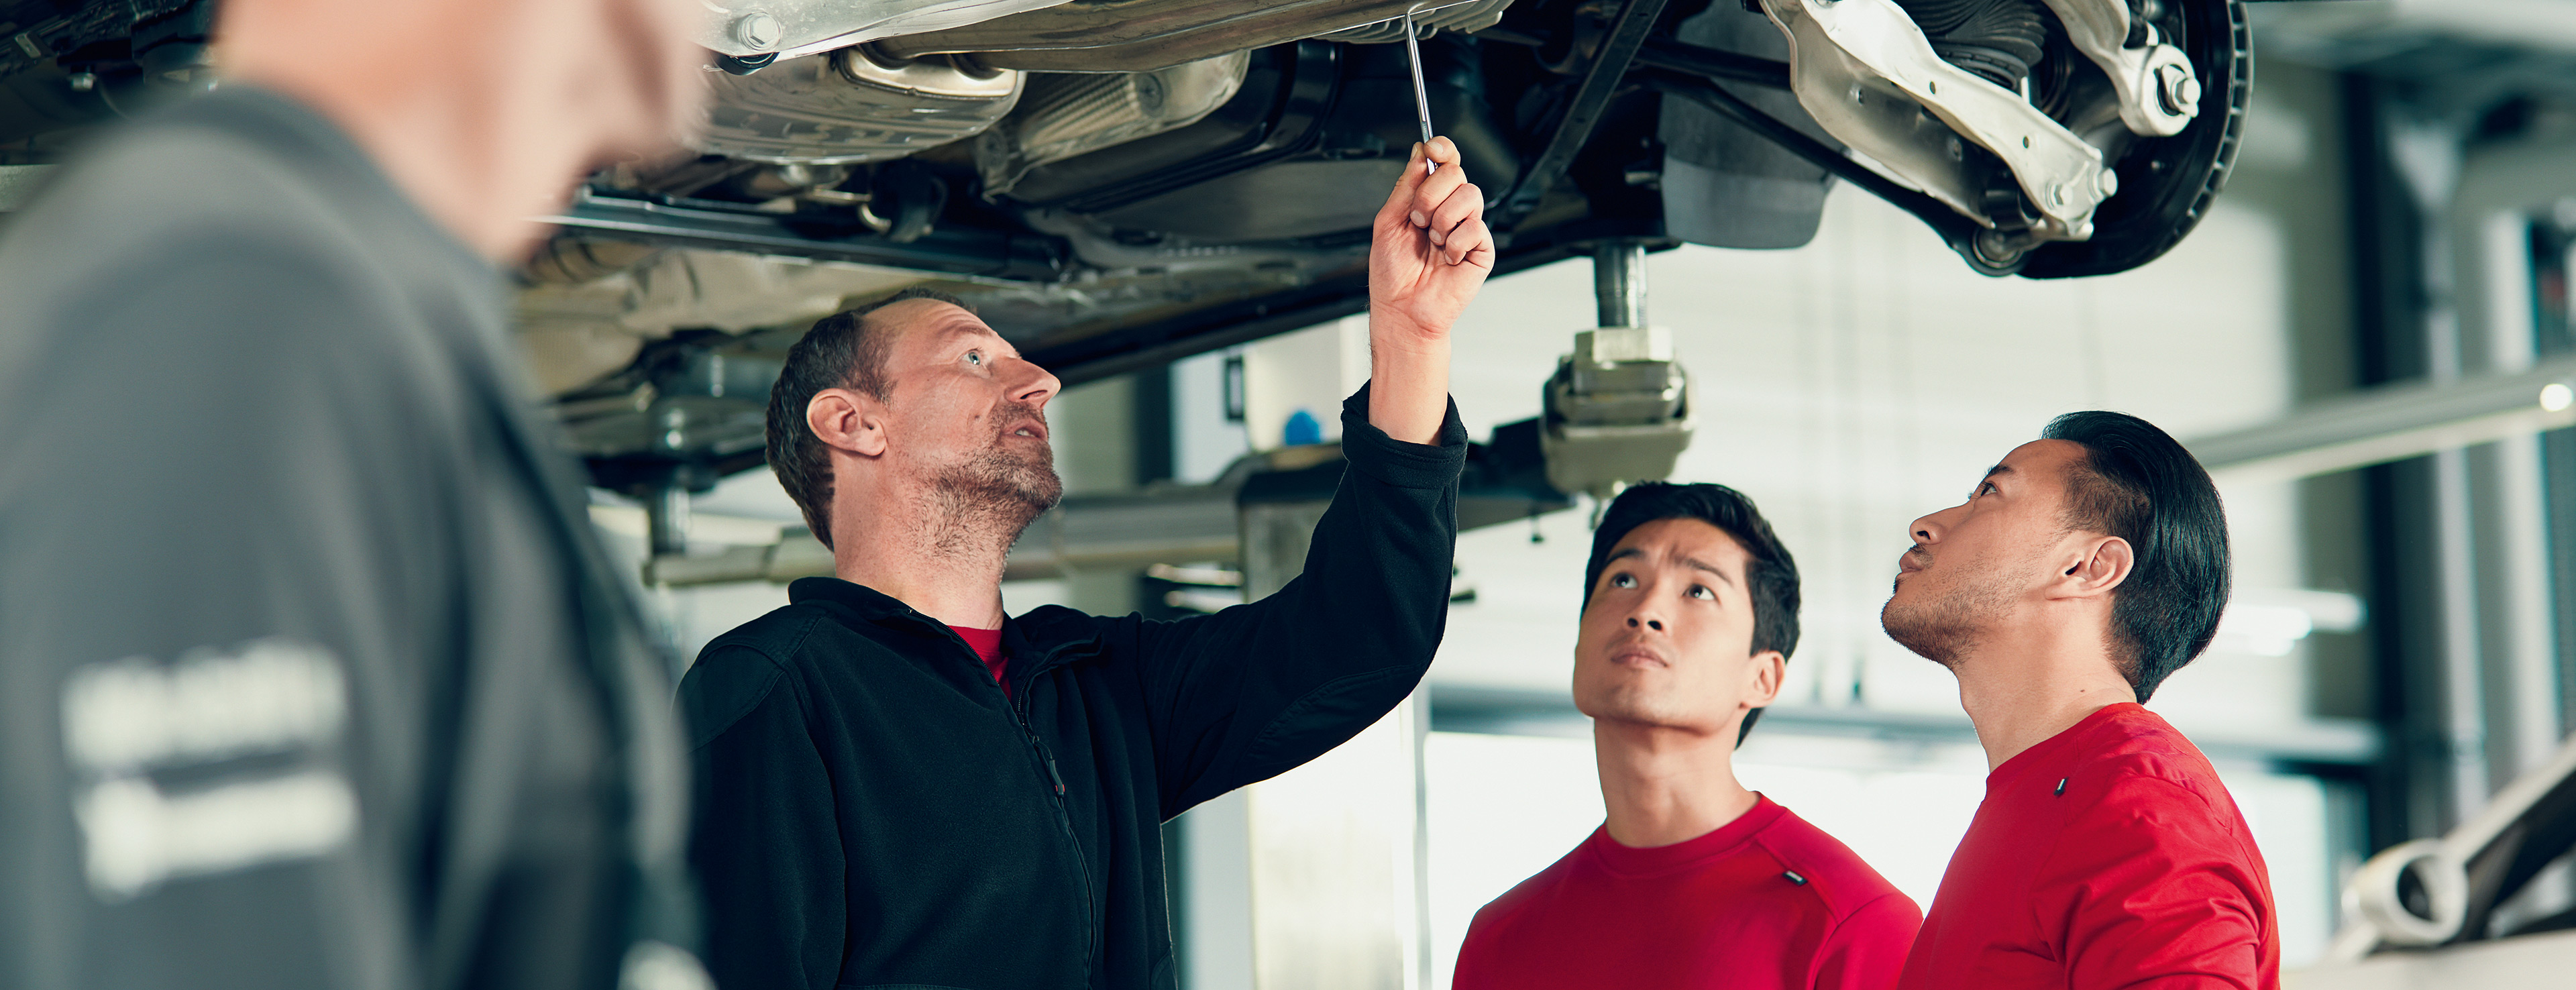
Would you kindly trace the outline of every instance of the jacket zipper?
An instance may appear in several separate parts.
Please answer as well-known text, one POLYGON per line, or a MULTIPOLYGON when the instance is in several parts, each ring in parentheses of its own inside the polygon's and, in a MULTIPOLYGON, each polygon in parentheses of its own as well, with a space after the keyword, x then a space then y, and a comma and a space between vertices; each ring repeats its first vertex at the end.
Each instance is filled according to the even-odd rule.
POLYGON ((1023 683, 1023 689, 1014 695, 1006 695, 1006 702, 1025 737, 1040 760, 1053 787, 1059 821, 1075 859, 1084 894, 1083 911, 1085 918, 1086 974, 1095 970, 1098 920, 1094 907, 1095 895, 1087 860, 1071 818, 1067 798, 1067 787, 1059 772, 1055 758, 1029 724, 1027 714, 1027 696, 1039 671, 1033 669, 1023 683))
MULTIPOLYGON (((1005 691, 1006 707, 1041 763, 1053 788, 1058 819, 1072 852, 1082 884, 1084 898, 1086 975, 1095 971, 1099 921, 1094 906, 1094 887, 1084 853, 1067 804, 1067 787, 1057 767, 1055 759, 1028 723, 1027 696, 1041 670, 1033 667, 1023 682, 1023 689, 1015 693, 1005 691)), ((922 621, 937 626, 970 655, 979 673, 988 675, 980 679, 990 682, 989 671, 983 669, 980 657, 955 634, 936 621, 915 611, 910 614, 922 621)), ((1004 690, 998 682, 993 682, 996 691, 1004 690)))

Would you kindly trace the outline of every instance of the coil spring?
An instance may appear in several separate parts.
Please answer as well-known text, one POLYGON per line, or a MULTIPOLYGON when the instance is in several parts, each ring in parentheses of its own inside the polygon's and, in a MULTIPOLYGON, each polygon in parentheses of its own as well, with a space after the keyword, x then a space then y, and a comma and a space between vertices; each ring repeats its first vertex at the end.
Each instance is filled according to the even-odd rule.
POLYGON ((1936 53, 1950 63, 2010 89, 2017 89, 2045 54, 2048 26, 2037 0, 1897 0, 1927 37, 1936 53))

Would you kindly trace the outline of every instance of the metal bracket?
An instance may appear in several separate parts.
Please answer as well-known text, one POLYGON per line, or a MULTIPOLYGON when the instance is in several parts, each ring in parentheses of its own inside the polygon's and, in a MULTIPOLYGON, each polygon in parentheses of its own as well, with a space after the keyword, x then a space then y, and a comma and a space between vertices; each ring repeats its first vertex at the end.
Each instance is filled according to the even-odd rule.
POLYGON ((2133 25, 2126 0, 2044 0, 2062 22, 2070 42, 2102 69, 2114 86, 2123 123, 2136 134, 2161 137, 2178 134, 2197 116, 2201 87, 2189 58, 2176 46, 2164 43, 2153 24, 2145 25, 2146 43, 2137 49, 2125 46, 2133 25))
POLYGON ((1501 201, 1501 209, 1493 211, 1502 229, 1510 229, 1534 210, 1547 189, 1555 183, 1587 140, 1621 86, 1624 77, 1667 0, 1629 0, 1620 9, 1577 88, 1557 130, 1540 156, 1501 201))
POLYGON ((2028 234, 2037 240, 2083 240, 2091 237, 2095 208, 2117 190, 2117 174, 2103 165, 2102 152, 2030 104, 2027 98, 1941 60, 1909 17, 1891 0, 1763 0, 1764 11, 1792 43, 1792 86, 1803 107, 1832 134, 1894 175, 1984 226, 1996 226, 1984 205, 1985 188, 1958 142, 1964 137, 2001 158, 2040 215, 2028 234))

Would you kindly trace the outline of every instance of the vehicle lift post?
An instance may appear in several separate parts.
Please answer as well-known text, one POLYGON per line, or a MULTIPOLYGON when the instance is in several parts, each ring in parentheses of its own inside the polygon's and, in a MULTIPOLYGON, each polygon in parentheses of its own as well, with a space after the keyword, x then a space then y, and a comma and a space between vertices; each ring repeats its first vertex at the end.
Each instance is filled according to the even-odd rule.
POLYGON ((1601 328, 1642 328, 1646 326, 1645 248, 1642 242, 1631 240, 1609 240, 1595 247, 1593 262, 1597 309, 1597 325, 1601 328))
POLYGON ((1613 239, 1597 245, 1593 253, 1598 327, 1576 333, 1573 348, 1544 387, 1541 442, 1549 483, 1559 491, 1592 495, 1596 525, 1602 510, 1628 483, 1669 477, 1692 432, 1687 376, 1675 358, 1669 329, 1646 324, 1645 243, 1631 239, 1613 239))

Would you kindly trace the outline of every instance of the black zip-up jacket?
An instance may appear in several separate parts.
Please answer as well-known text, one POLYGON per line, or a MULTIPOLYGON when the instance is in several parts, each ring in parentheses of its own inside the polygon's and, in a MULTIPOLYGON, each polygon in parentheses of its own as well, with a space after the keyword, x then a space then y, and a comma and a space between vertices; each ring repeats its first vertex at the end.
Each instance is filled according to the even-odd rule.
POLYGON ((1299 577, 1265 600, 1179 621, 1099 617, 1049 605, 1005 623, 1008 697, 967 645, 941 623, 873 590, 829 577, 795 581, 790 604, 711 642, 682 682, 679 701, 691 725, 699 790, 692 858, 707 898, 708 962, 722 990, 1175 988, 1159 824, 1200 802, 1298 766, 1357 734, 1407 696, 1428 668, 1444 628, 1466 437, 1452 406, 1436 447, 1396 442, 1366 422, 1366 387, 1344 404, 1346 469, 1299 577))

